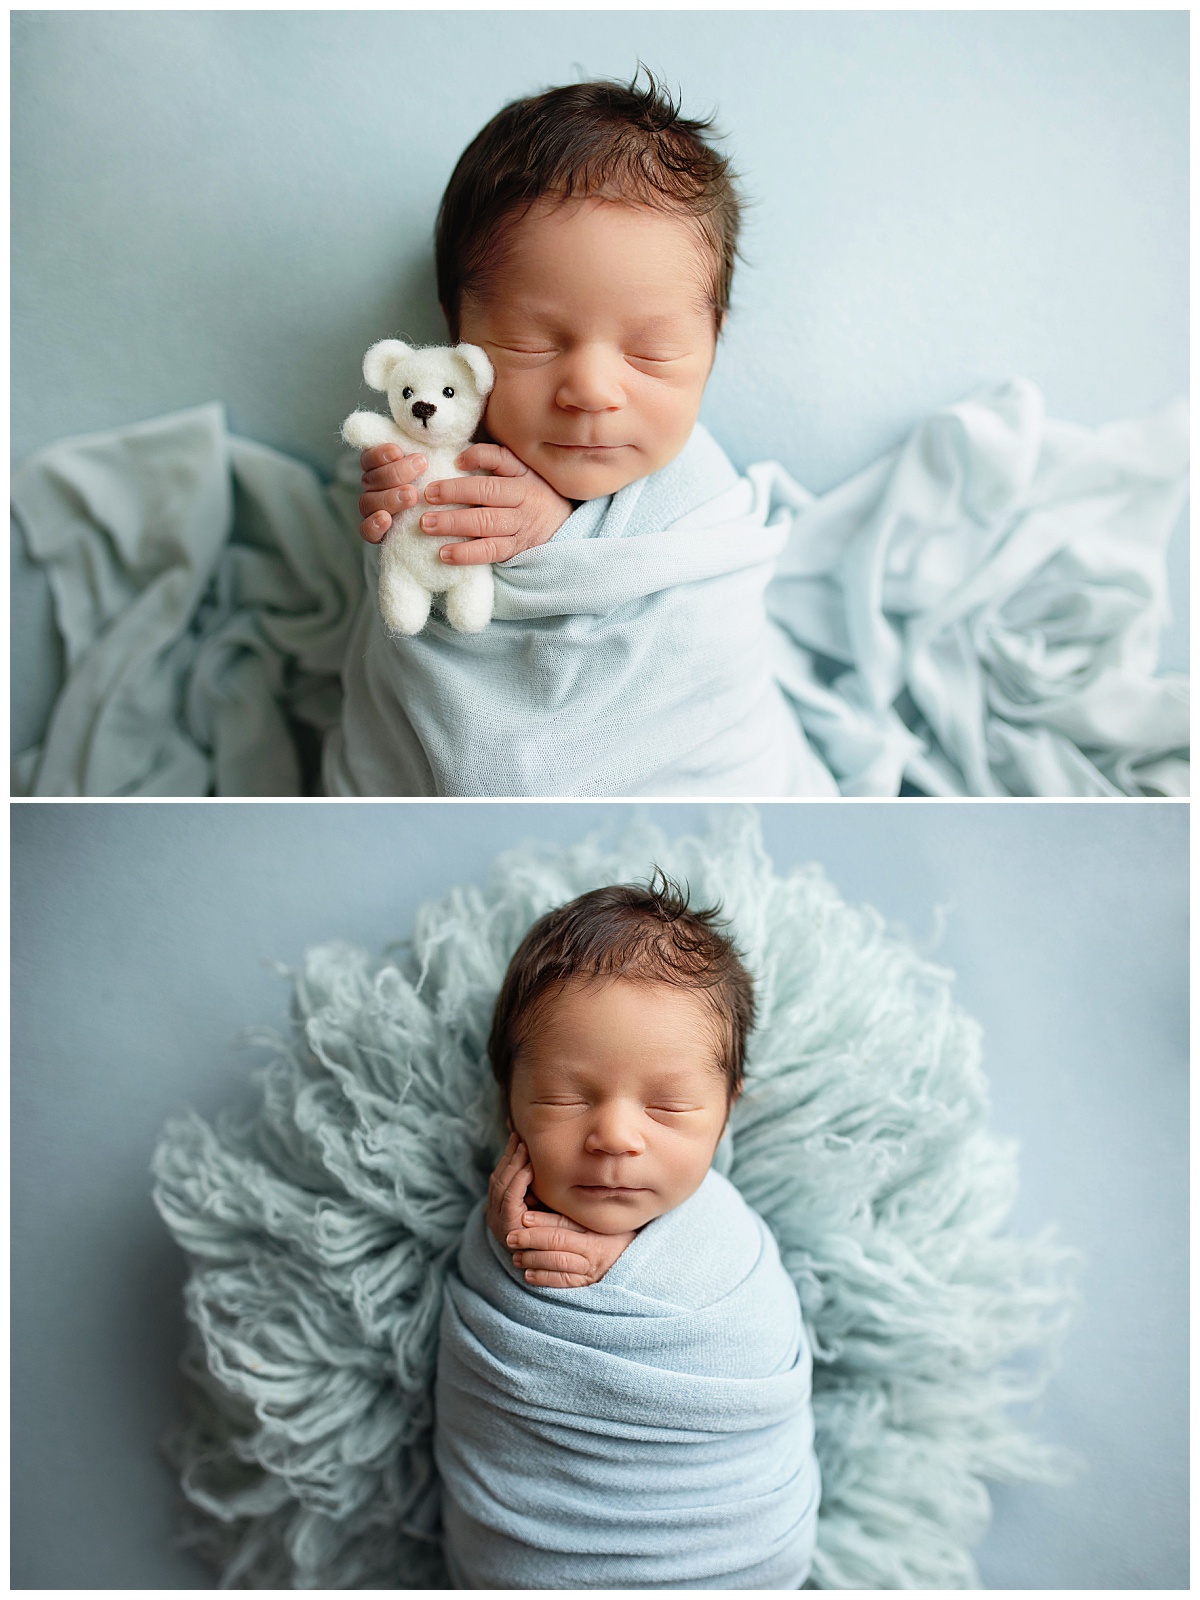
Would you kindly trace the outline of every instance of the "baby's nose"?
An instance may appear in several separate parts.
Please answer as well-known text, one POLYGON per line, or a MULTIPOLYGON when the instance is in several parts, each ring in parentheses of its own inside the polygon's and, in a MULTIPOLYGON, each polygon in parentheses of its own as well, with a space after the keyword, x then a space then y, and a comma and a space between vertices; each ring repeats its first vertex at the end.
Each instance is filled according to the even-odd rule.
POLYGON ((645 1148, 645 1142, 635 1118, 618 1112, 609 1111, 598 1114, 585 1141, 585 1148, 594 1153, 615 1154, 638 1154, 645 1148))
POLYGON ((417 401, 411 406, 412 414, 426 426, 428 418, 435 414, 437 408, 435 404, 425 401, 417 401))
POLYGON ((557 404, 564 409, 595 412, 619 409, 625 399, 620 379, 621 364, 609 349, 588 347, 575 352, 565 365, 556 394, 557 404))

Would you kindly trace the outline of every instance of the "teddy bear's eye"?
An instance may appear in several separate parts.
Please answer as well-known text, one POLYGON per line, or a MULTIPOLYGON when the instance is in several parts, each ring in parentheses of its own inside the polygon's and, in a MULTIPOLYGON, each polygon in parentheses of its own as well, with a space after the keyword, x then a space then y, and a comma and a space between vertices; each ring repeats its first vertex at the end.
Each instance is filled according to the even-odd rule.
POLYGON ((402 398, 406 400, 411 398, 413 394, 413 391, 411 387, 406 386, 402 391, 402 398))
POLYGON ((454 389, 449 386, 444 387, 442 392, 444 397, 451 398, 454 396, 454 389))

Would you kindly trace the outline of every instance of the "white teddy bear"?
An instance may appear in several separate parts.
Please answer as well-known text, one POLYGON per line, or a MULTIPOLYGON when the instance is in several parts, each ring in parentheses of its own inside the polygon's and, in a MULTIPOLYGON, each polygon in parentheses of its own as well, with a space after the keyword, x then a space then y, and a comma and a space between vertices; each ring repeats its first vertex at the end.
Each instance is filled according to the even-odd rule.
MULTIPOLYGON (((466 475, 455 466, 455 457, 471 442, 494 382, 493 368, 484 350, 471 344, 419 349, 389 338, 369 348, 363 362, 364 379, 374 389, 386 392, 394 421, 374 412, 356 411, 344 421, 341 432, 346 444, 359 451, 392 442, 408 453, 421 452, 428 468, 413 482, 420 494, 428 482, 466 475)), ((446 591, 446 614, 453 628, 464 633, 481 632, 491 619, 494 602, 493 570, 487 565, 450 566, 439 560, 440 546, 461 540, 423 534, 418 519, 428 507, 421 501, 395 518, 380 547, 379 600, 384 626, 392 637, 417 635, 428 619, 433 593, 446 591)))

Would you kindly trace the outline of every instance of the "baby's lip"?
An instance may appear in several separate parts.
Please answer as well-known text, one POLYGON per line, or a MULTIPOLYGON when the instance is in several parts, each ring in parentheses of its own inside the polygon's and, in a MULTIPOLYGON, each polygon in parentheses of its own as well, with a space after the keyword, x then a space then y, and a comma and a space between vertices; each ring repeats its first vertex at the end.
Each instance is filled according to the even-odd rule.
POLYGON ((586 1193, 635 1193, 646 1192, 645 1187, 615 1184, 577 1184, 576 1188, 586 1193))
POLYGON ((610 444, 566 443, 551 441, 547 441, 549 447, 561 450, 576 451, 606 451, 619 450, 628 447, 622 444, 610 444))

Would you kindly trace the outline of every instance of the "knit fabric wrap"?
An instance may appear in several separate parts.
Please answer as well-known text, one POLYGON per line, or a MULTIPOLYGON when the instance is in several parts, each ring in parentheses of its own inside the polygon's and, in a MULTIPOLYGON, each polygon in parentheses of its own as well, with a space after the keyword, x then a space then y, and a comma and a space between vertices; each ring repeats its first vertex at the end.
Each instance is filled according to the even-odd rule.
POLYGON ((681 454, 657 472, 577 508, 551 541, 495 567, 495 617, 482 634, 461 634, 435 613, 419 636, 389 639, 378 620, 376 550, 365 554, 367 592, 345 656, 343 718, 327 739, 323 772, 327 794, 352 797, 383 794, 458 796, 837 795, 837 784, 812 752, 775 678, 764 595, 791 528, 791 509, 776 502, 771 468, 741 478, 707 431, 698 424, 681 454))
POLYGON ((797 1589, 808 1575, 816 1529, 819 1478, 812 1452, 811 1359, 796 1294, 769 1231, 727 1180, 711 1170, 698 1190, 679 1207, 647 1225, 599 1283, 583 1289, 532 1289, 487 1229, 482 1202, 470 1218, 442 1316, 436 1392, 435 1457, 442 1481, 446 1557, 456 1587, 474 1589, 797 1589))
POLYGON ((706 837, 669 840, 647 824, 561 850, 524 846, 498 858, 485 885, 462 887, 421 908, 408 946, 381 959, 341 944, 315 948, 292 978, 292 1023, 286 1037, 270 1037, 253 1108, 210 1125, 190 1114, 168 1126, 154 1158, 156 1204, 191 1263, 186 1297, 197 1405, 173 1447, 190 1511, 189 1538, 218 1565, 223 1584, 273 1588, 434 1587, 445 1584, 433 1450, 433 1384, 445 1282, 504 1137, 485 1051, 492 1008, 508 960, 531 923, 549 909, 601 884, 645 880, 655 864, 690 887, 695 904, 721 903, 756 985, 759 1019, 749 1047, 746 1088, 732 1115, 729 1178, 771 1229, 799 1297, 813 1352, 813 1416, 823 1492, 810 1583, 831 1588, 966 1587, 978 1582, 970 1551, 989 1521, 986 1480, 1049 1481, 1063 1470, 1060 1454, 1031 1437, 1018 1409, 1042 1393, 1071 1308, 1070 1256, 1048 1236, 1016 1239, 1004 1227, 1018 1188, 1015 1146, 990 1133, 978 1027, 952 1001, 952 976, 888 933, 875 911, 846 906, 816 866, 777 876, 763 851, 753 810, 731 809, 706 837))

